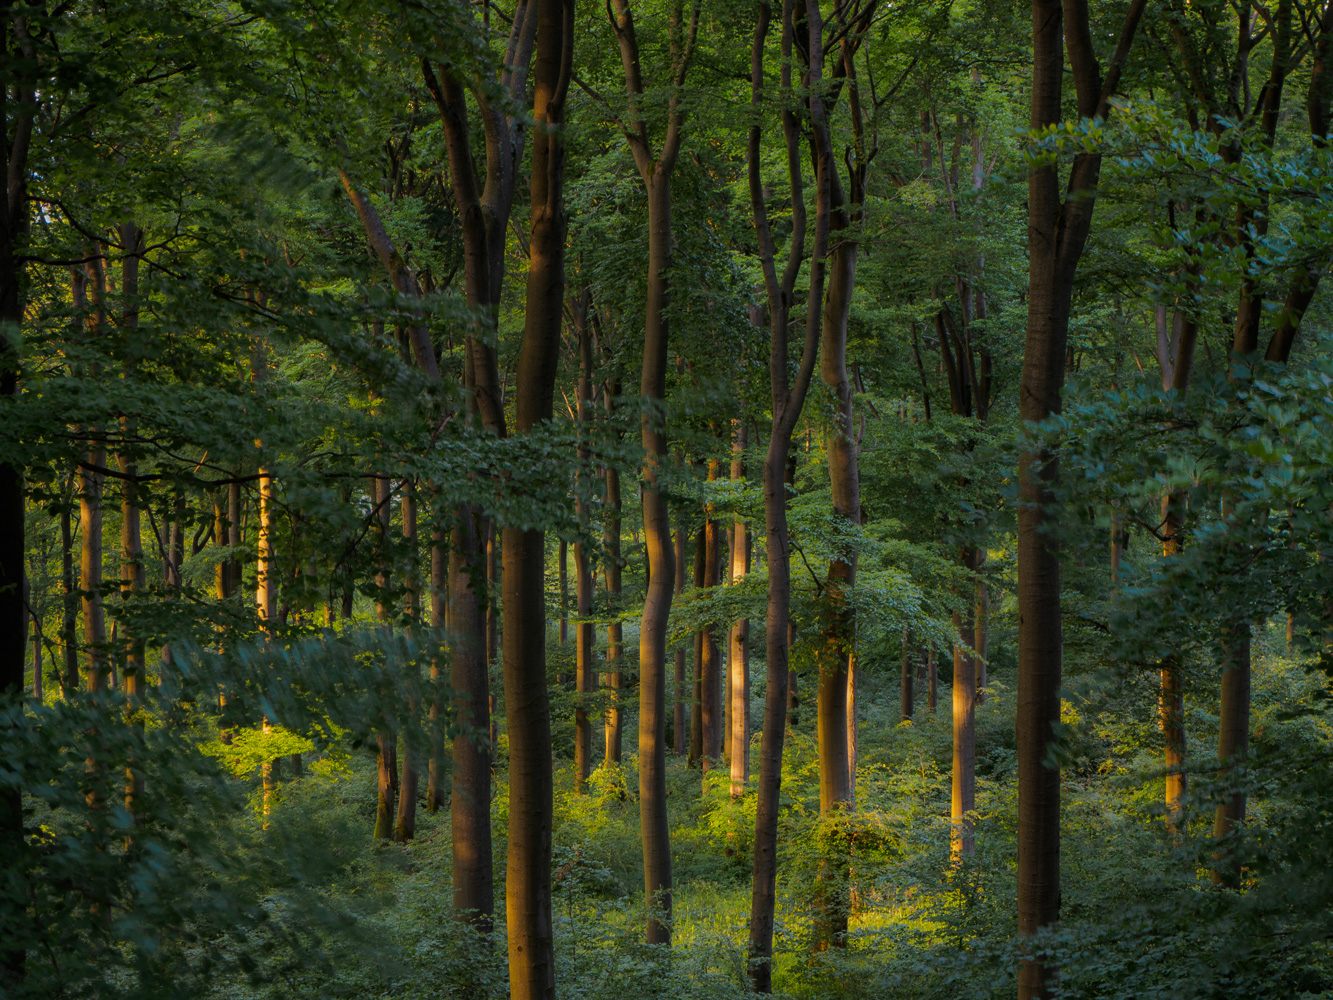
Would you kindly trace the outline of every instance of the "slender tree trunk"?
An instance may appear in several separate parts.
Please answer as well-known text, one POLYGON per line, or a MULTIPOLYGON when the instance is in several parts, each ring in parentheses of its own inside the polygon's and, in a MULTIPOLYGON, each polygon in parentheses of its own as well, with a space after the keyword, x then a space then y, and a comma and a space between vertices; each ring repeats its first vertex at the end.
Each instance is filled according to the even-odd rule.
POLYGON ((911 651, 912 636, 909 628, 904 626, 902 632, 902 639, 900 673, 900 721, 911 721, 914 713, 914 666, 912 662, 911 651))
MULTIPOLYGON (((74 568, 72 519, 69 508, 65 507, 61 513, 62 586, 63 593, 61 635, 63 666, 61 681, 62 697, 67 700, 79 689, 77 626, 79 600, 77 581, 74 568)), ((0 468, 0 479, 4 472, 0 468)))
MULTIPOLYGON (((674 752, 682 757, 689 751, 689 729, 687 720, 686 695, 686 649, 680 644, 675 651, 675 698, 673 722, 674 752)), ((675 596, 679 597, 685 591, 685 565, 686 535, 683 517, 678 514, 674 538, 675 552, 675 596)))
MULTIPOLYGON (((256 583, 256 601, 261 627, 267 637, 271 637, 276 617, 276 587, 275 549, 273 535, 275 516, 275 500, 273 479, 262 458, 258 473, 258 523, 256 583)), ((267 759, 261 764, 263 828, 270 829, 270 819, 277 791, 277 760, 267 759)), ((262 725, 265 733, 271 729, 271 720, 265 718, 262 725)), ((262 441, 256 441, 256 446, 262 451, 262 441)), ((257 372, 263 369, 257 364, 257 372)))
POLYGON ((566 539, 562 538, 558 542, 558 577, 560 601, 559 633, 559 643, 562 648, 568 641, 568 544, 566 539))
MULTIPOLYGON (((398 777, 396 743, 390 719, 381 716, 377 736, 377 807, 374 834, 375 839, 388 839, 392 838, 396 809, 396 793, 399 784, 398 777)), ((377 530, 377 569, 375 582, 378 592, 376 604, 377 618, 387 639, 391 631, 390 618, 392 610, 387 598, 389 584, 389 536, 391 520, 391 481, 386 475, 377 475, 372 478, 377 530)), ((391 673, 397 666, 386 663, 383 668, 386 674, 391 673)))
MULTIPOLYGON (((410 631, 415 631, 421 614, 417 535, 417 501, 414 484, 409 481, 404 483, 401 506, 402 534, 407 551, 404 602, 407 619, 411 623, 410 631)), ((408 741, 404 747, 399 798, 393 838, 397 843, 406 843, 415 837, 417 799, 420 773, 418 750, 408 741)), ((419 717, 419 704, 415 696, 420 680, 420 668, 415 659, 404 667, 412 672, 408 680, 409 690, 413 693, 409 700, 409 713, 414 724, 419 717)))
MULTIPOLYGON (((701 686, 702 751, 701 756, 702 769, 705 774, 717 766, 722 756, 723 718, 723 705, 721 701, 722 674, 721 655, 715 627, 710 625, 702 632, 701 686)), ((703 534, 704 562, 703 587, 715 588, 720 582, 721 526, 712 513, 711 505, 706 505, 703 534)), ((719 463, 714 458, 709 462, 708 477, 709 482, 717 481, 720 474, 719 463)))
MULTIPOLYGON (((1188 790, 1188 776, 1184 769, 1186 738, 1184 719, 1182 664, 1178 655, 1172 654, 1162 659, 1160 667, 1159 714, 1165 749, 1166 782, 1165 797, 1167 824, 1173 833, 1179 833, 1184 817, 1185 801, 1188 790)), ((1181 550, 1182 515, 1184 504, 1183 492, 1171 491, 1162 498, 1162 522, 1163 555, 1168 558, 1178 556, 1181 550)))
MULTIPOLYGON (((975 808, 975 709, 977 685, 976 678, 974 611, 969 603, 968 611, 953 613, 953 622, 962 642, 954 647, 953 659, 952 708, 953 739, 951 818, 951 857, 956 861, 964 857, 971 857, 975 852, 972 814, 975 808)), ((963 562, 969 570, 976 565, 976 550, 964 551, 963 562)))
MULTIPOLYGON (((606 677, 609 694, 605 724, 605 759, 607 763, 619 763, 621 759, 623 716, 621 701, 623 690, 622 653, 623 647, 623 626, 620 620, 622 584, 621 539, 621 495, 619 470, 609 464, 605 469, 604 546, 606 552, 604 574, 609 610, 612 620, 607 627, 606 677)), ((607 409, 612 409, 612 399, 618 387, 613 382, 607 394, 607 409)))
MULTIPOLYGON (((692 767, 701 765, 705 746, 702 708, 704 695, 703 678, 703 668, 705 637, 701 631, 694 634, 694 640, 690 729, 690 746, 688 764, 692 767)), ((695 533, 694 548, 693 587, 702 588, 707 570, 706 532, 702 528, 695 533)))
POLYGON ((32 695, 37 704, 41 705, 44 701, 42 650, 40 622, 34 615, 32 628, 33 670, 32 695))
MULTIPOLYGON (((594 662, 595 648, 595 629, 590 619, 593 612, 593 580, 590 557, 586 547, 581 541, 575 541, 574 546, 577 615, 576 636, 576 688, 579 699, 575 719, 576 733, 575 750, 579 792, 585 791, 592 764, 592 740, 591 725, 585 701, 594 692, 597 681, 594 662)), ((593 399, 592 365, 593 361, 593 336, 587 317, 587 296, 574 302, 573 314, 575 318, 579 352, 578 419, 579 426, 578 477, 584 477, 590 455, 588 439, 593 399)), ((582 500, 583 490, 579 488, 576 513, 580 524, 586 526, 591 514, 588 505, 582 500)))
MULTIPOLYGON (((750 707, 750 677, 748 653, 749 619, 738 619, 729 632, 728 689, 730 705, 729 726, 731 795, 733 799, 743 796, 749 777, 750 707)), ((747 539, 748 527, 744 519, 738 516, 733 526, 730 550, 730 577, 733 586, 741 585, 747 573, 747 539)), ((745 420, 742 416, 734 421, 731 475, 733 482, 743 482, 745 478, 744 455, 747 441, 745 420)))
MULTIPOLYGON (((985 702, 988 679, 989 639, 989 590, 984 577, 979 575, 976 584, 975 595, 973 643, 975 668, 976 704, 980 705, 985 702)), ((983 547, 976 550, 976 566, 979 573, 986 557, 986 551, 983 547)))

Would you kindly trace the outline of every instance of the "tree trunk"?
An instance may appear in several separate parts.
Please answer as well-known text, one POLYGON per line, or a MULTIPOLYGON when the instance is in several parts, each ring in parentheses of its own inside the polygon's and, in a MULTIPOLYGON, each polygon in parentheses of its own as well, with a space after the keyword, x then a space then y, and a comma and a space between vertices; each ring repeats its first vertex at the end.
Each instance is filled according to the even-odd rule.
POLYGON ((1213 836, 1222 844, 1212 878, 1216 883, 1238 886, 1240 882, 1240 867, 1233 857, 1227 840, 1246 816, 1246 796, 1242 786, 1244 777, 1236 773, 1244 764, 1248 749, 1251 672, 1251 645, 1250 628, 1247 623, 1238 623, 1231 626, 1223 638, 1227 658, 1224 662, 1222 674, 1218 758, 1230 776, 1231 788, 1228 795, 1217 805, 1213 836))
MULTIPOLYGON (((604 574, 609 614, 613 617, 607 628, 606 679, 609 692, 605 724, 605 759, 607 763, 619 763, 621 759, 623 715, 621 701, 623 686, 622 658, 623 640, 623 626, 620 620, 622 584, 621 541, 621 495, 619 470, 609 464, 605 470, 605 507, 603 540, 606 552, 604 574)), ((607 392, 606 405, 609 412, 613 407, 613 398, 619 387, 613 382, 607 392)))
MULTIPOLYGON (((686 694, 686 649, 680 644, 675 651, 675 698, 673 722, 674 752, 681 757, 689 751, 689 730, 687 721, 686 694)), ((685 563, 686 535, 683 517, 678 514, 674 538, 675 552, 675 594, 678 598, 685 591, 685 563)))
MULTIPOLYGON (((666 433, 656 408, 645 411, 641 426, 642 444, 645 451, 643 505, 644 532, 651 578, 642 612, 640 642, 640 721, 639 725, 641 838, 643 842, 646 897, 655 910, 646 927, 647 943, 671 943, 672 886, 670 853, 665 796, 665 716, 666 636, 675 579, 674 554, 667 499, 658 487, 658 469, 668 456, 666 433)), ((671 261, 671 222, 670 169, 647 176, 649 216, 649 252, 644 353, 640 392, 646 401, 660 403, 665 397, 668 330, 668 271, 671 261)))
MULTIPOLYGON (((395 796, 399 785, 398 778, 396 744, 390 719, 380 716, 377 737, 377 809, 373 835, 377 839, 388 839, 392 837, 397 805, 395 796)), ((390 617, 392 609, 387 599, 389 584, 389 535, 391 519, 391 481, 386 475, 375 475, 372 480, 377 529, 376 615, 386 639, 391 633, 390 617)), ((391 673, 397 666, 386 662, 382 668, 386 674, 391 673)))
MULTIPOLYGON (((401 505, 402 534, 407 551, 404 601, 406 616, 410 623, 409 632, 415 632, 421 613, 419 586, 417 531, 417 503, 414 483, 405 480, 401 505)), ((414 838, 419 780, 419 758, 417 748, 410 743, 405 744, 402 764, 401 783, 393 836, 394 842, 405 843, 414 838)), ((419 717, 419 704, 415 696, 420 680, 420 667, 414 658, 409 664, 403 665, 413 673, 409 680, 409 691, 413 692, 408 705, 410 716, 414 723, 419 717)), ((298 754, 293 761, 294 765, 300 759, 298 754)))
MULTIPOLYGON (((710 625, 702 632, 701 687, 702 749, 701 758, 702 768, 704 775, 717 766, 722 756, 723 718, 723 705, 721 701, 722 675, 721 655, 715 626, 710 625)), ((713 588, 720 584, 721 526, 712 513, 711 505, 706 505, 703 535, 704 561, 703 588, 713 588)), ((710 459, 707 479, 712 483, 718 480, 720 473, 719 464, 716 459, 710 459)))
MULTIPOLYGON (((728 665, 729 726, 731 797, 735 800, 743 795, 749 778, 750 706, 750 676, 748 655, 749 619, 738 619, 730 629, 728 665)), ((737 516, 731 533, 730 558, 730 577, 733 586, 741 584, 747 573, 747 541, 748 527, 743 518, 737 516)), ((745 480, 744 455, 746 444, 746 425, 743 417, 734 421, 731 475, 733 482, 739 483, 745 480)))
POLYGON ((904 626, 902 632, 902 639, 900 673, 900 721, 911 721, 914 713, 914 679, 913 674, 914 668, 911 655, 911 633, 908 627, 904 626))
MULTIPOLYGON (((505 634, 502 655, 509 748, 509 836, 506 887, 510 993, 512 1000, 549 1000, 556 995, 551 902, 551 860, 553 817, 552 749, 545 655, 545 532, 508 527, 503 530, 502 593, 505 634)), ((565 284, 564 127, 565 96, 570 82, 574 36, 574 0, 536 0, 538 21, 534 81, 528 269, 524 335, 517 368, 515 422, 518 434, 528 434, 551 419, 559 352, 565 284)))
POLYGON ((938 667, 934 640, 930 640, 925 647, 925 665, 927 676, 927 709, 932 716, 936 715, 937 709, 938 667))
MULTIPOLYGON (((954 647, 953 659, 952 708, 953 738, 951 819, 951 856, 955 862, 975 854, 972 813, 975 809, 975 737, 976 661, 972 646, 975 642, 974 611, 970 604, 966 612, 953 612, 953 623, 962 641, 954 647)), ((968 548, 963 555, 963 563, 970 570, 976 565, 976 551, 968 548)))
MULTIPOLYGON (((578 791, 585 791, 592 764, 592 740, 591 725, 585 701, 596 689, 595 659, 595 633, 591 618, 593 611, 593 581, 590 556, 585 545, 579 540, 573 544, 576 581, 576 690, 579 698, 575 720, 576 733, 575 748, 578 791)), ((573 309, 579 350, 578 419, 579 428, 578 477, 584 476, 590 454, 588 438, 593 398, 592 366, 593 360, 593 337, 587 318, 586 294, 583 299, 575 299, 573 309)), ((583 500, 580 488, 576 512, 580 524, 586 526, 591 515, 589 507, 583 500)))
MULTIPOLYGON (((72 520, 69 508, 65 506, 61 513, 62 593, 62 613, 61 638, 63 665, 61 680, 62 697, 68 701, 79 688, 77 621, 79 603, 78 586, 74 569, 72 520)), ((0 467, 0 481, 3 476, 3 467, 0 467)))
MULTIPOLYGON (((1185 800, 1188 792, 1188 776, 1184 769, 1186 749, 1186 734, 1184 720, 1182 664, 1178 655, 1172 654, 1162 659, 1160 667, 1159 714, 1165 749, 1164 753, 1167 772, 1165 783, 1166 823, 1173 834, 1178 834, 1184 819, 1185 800)), ((1178 556, 1181 550, 1181 537, 1184 497, 1181 491, 1171 491, 1162 497, 1162 521, 1163 555, 1168 558, 1178 556)))
MULTIPOLYGON (((266 638, 270 638, 276 618, 276 602, 275 551, 273 537, 275 514, 275 500, 273 479, 261 458, 258 473, 258 524, 256 582, 256 602, 260 624, 266 638)), ((277 788, 277 761, 267 758, 261 765, 263 828, 268 831, 277 788)), ((265 718, 262 725, 265 733, 271 729, 271 720, 265 718)), ((256 377, 262 377, 262 362, 256 364, 256 377)), ((262 452, 262 441, 256 440, 256 448, 262 452)))
MULTIPOLYGON (((1038 449, 1019 457, 1018 570, 1019 639, 1017 732, 1018 810, 1018 933, 1029 936, 1058 919, 1060 896, 1060 773, 1046 763, 1060 715, 1062 637, 1058 520, 1054 492, 1059 470, 1054 454, 1038 449)), ((1033 425, 1060 411, 1070 307, 1075 272, 1090 230, 1101 161, 1099 153, 1076 154, 1062 197, 1058 163, 1049 159, 1034 160, 1029 171, 1028 202, 1029 293, 1025 351, 1020 386, 1020 416, 1033 425)), ((1086 0, 1034 0, 1031 7, 1033 50, 1030 127, 1036 132, 1058 124, 1062 118, 1063 46, 1064 23, 1069 25, 1068 49, 1080 120, 1106 117, 1144 7, 1144 0, 1132 0, 1104 78, 1093 49, 1086 0)), ((1019 1000, 1048 996, 1053 971, 1037 960, 1026 960, 1019 969, 1019 1000)))
MULTIPOLYGON (((703 631, 694 633, 691 711, 690 718, 690 742, 688 763, 690 767, 699 766, 703 758, 705 745, 702 708, 704 695, 703 672, 705 637, 703 631)), ((707 570, 706 530, 702 528, 695 533, 694 548, 693 585, 696 589, 702 588, 707 570)))

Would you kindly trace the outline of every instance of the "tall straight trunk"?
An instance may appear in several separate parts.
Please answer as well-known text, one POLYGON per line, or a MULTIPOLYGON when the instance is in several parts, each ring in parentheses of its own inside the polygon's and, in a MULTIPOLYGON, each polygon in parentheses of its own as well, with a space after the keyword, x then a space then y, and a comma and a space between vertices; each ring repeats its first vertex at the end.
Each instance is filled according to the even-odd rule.
MULTIPOLYGON (((1184 716, 1182 663, 1178 654, 1169 654, 1160 663, 1159 718, 1163 735, 1165 764, 1167 771, 1165 783, 1166 820, 1171 832, 1178 833, 1184 820, 1185 801, 1188 790, 1188 776, 1184 769, 1186 738, 1184 716)), ((1163 555, 1168 558, 1178 556, 1181 550, 1181 534, 1183 523, 1184 495, 1179 491, 1171 491, 1162 497, 1162 523, 1163 555)))
MULTIPOLYGON (((4 195, 0 202, 0 397, 9 402, 20 392, 20 333, 24 320, 24 266, 21 255, 29 225, 30 202, 27 195, 28 153, 33 122, 39 101, 34 79, 41 71, 22 7, 6 3, 0 19, 0 53, 7 59, 7 78, 0 91, 0 127, 7 161, 0 172, 4 195)), ((20 697, 24 683, 27 608, 25 594, 26 546, 23 466, 13 462, 0 462, 0 699, 20 697)), ((6 873, 12 887, 0 903, 0 925, 10 928, 25 926, 32 916, 27 910, 21 865, 26 852, 21 788, 12 784, 0 796, 0 856, 9 859, 6 873)), ((0 949, 0 992, 21 991, 26 971, 26 951, 21 938, 13 933, 0 949)))
MULTIPOLYGON (((391 721, 381 715, 377 737, 377 805, 374 835, 375 839, 388 839, 392 838, 396 807, 396 792, 398 788, 398 775, 396 745, 391 721)), ((387 599, 389 584, 389 537, 391 518, 391 480, 383 474, 372 477, 373 498, 377 528, 377 568, 375 581, 377 589, 376 615, 387 640, 391 631, 390 618, 393 610, 387 599)), ((387 672, 394 670, 396 666, 386 663, 383 669, 387 672)))
MULTIPOLYGON (((607 763, 619 763, 621 759, 623 716, 621 701, 623 690, 622 656, 623 652, 623 626, 620 620, 622 584, 621 541, 621 495, 619 470, 612 464, 605 467, 605 505, 603 542, 606 553, 604 575, 609 611, 612 618, 607 627, 606 680, 609 695, 605 723, 605 759, 607 763)), ((617 387, 614 382, 608 388, 606 405, 610 411, 617 387)))
MULTIPOLYGON (((580 540, 574 543, 576 603, 576 662, 575 681, 578 700, 575 722, 576 733, 575 750, 579 792, 585 790, 592 764, 591 725, 585 700, 594 693, 597 678, 594 665, 595 647, 595 630, 590 619, 593 611, 593 580, 590 556, 584 543, 580 540)), ((586 294, 581 298, 573 299, 573 310, 579 351, 579 373, 577 418, 579 426, 578 473, 580 480, 585 476, 590 455, 589 440, 593 398, 593 337, 587 314, 588 304, 586 294)), ((576 513, 580 525, 586 527, 591 514, 588 504, 583 501, 583 489, 580 481, 576 513)))
POLYGON ((42 649, 40 621, 35 615, 32 622, 31 638, 33 651, 33 668, 32 697, 39 706, 44 700, 42 649))
MULTIPOLYGON (((267 637, 271 637, 276 618, 277 583, 273 534, 276 515, 273 479, 261 456, 258 472, 258 515, 256 585, 256 603, 261 627, 267 637)), ((270 829, 270 818, 277 790, 277 761, 267 758, 261 765, 263 829, 270 829)), ((264 732, 270 731, 271 720, 265 718, 262 724, 264 732)), ((257 448, 262 452, 262 441, 256 441, 257 448)))
MULTIPOLYGON (((701 763, 705 746, 702 709, 703 699, 703 668, 705 639, 704 632, 695 632, 693 643, 691 712, 690 717, 690 739, 688 763, 692 767, 701 763)), ((693 585, 696 589, 702 588, 707 570, 706 565, 707 554, 705 529, 701 528, 695 533, 694 546, 693 585)))
POLYGON ((931 639, 924 648, 925 662, 924 664, 927 676, 927 709, 932 716, 936 715, 938 703, 938 665, 936 655, 935 643, 931 639))
MULTIPOLYGON (((553 813, 552 748, 545 657, 545 532, 506 527, 503 533, 502 590, 504 620, 503 667, 509 746, 509 813, 506 891, 510 992, 512 1000, 550 1000, 556 995, 551 902, 551 864, 553 813)), ((528 272, 524 335, 517 368, 515 410, 517 433, 528 434, 550 420, 557 371, 565 287, 564 128, 565 99, 571 76, 574 39, 574 0, 536 0, 538 21, 534 81, 528 272)))
MULTIPOLYGON (((687 686, 686 665, 687 654, 684 645, 678 645, 675 654, 673 731, 674 737, 674 753, 680 756, 686 755, 689 749, 689 732, 687 718, 686 690, 687 686)), ((675 553, 675 593, 677 597, 683 594, 686 586, 685 567, 686 535, 683 516, 678 514, 674 539, 675 553)))
MULTIPOLYGON (((702 632, 701 683, 702 769, 705 774, 718 765, 722 755, 723 719, 723 705, 720 698, 722 683, 721 655, 715 626, 709 625, 702 632)), ((721 550, 721 526, 712 513, 711 505, 706 505, 703 534, 704 562, 703 587, 712 588, 719 584, 721 550)), ((711 482, 716 481, 721 473, 716 459, 710 459, 707 478, 711 482)))
POLYGON ((568 641, 568 541, 562 537, 558 542, 558 578, 560 605, 559 626, 559 643, 562 648, 568 641))
MULTIPOLYGON (((404 609, 412 631, 419 622, 421 614, 417 535, 417 501, 414 484, 409 481, 404 483, 401 505, 401 530, 407 553, 404 583, 404 609)), ((418 749, 408 742, 404 748, 401 772, 401 783, 393 839, 399 843, 406 843, 415 837, 417 801, 420 768, 418 749)), ((420 679, 419 665, 414 660, 404 666, 412 672, 409 682, 409 690, 415 693, 420 679)), ((419 705, 414 695, 409 702, 409 712, 414 723, 418 717, 419 705)))
MULTIPOLYGON (((732 626, 729 633, 728 673, 729 725, 731 797, 736 798, 743 796, 749 777, 749 754, 750 732, 749 707, 751 694, 748 645, 749 639, 749 619, 739 619, 732 626)), ((743 518, 737 516, 731 532, 730 557, 730 578, 732 586, 741 585, 747 573, 748 527, 743 518)), ((731 477, 734 484, 745 480, 744 454, 746 446, 746 426, 744 417, 734 420, 731 477)))
MULTIPOLYGON (((143 554, 136 465, 127 454, 119 455, 120 471, 128 478, 123 482, 121 512, 121 600, 132 603, 145 586, 146 576, 143 554)), ((120 242, 127 252, 122 264, 121 282, 122 306, 120 327, 123 338, 131 339, 138 324, 139 251, 142 245, 142 233, 133 222, 125 222, 119 229, 120 242)), ((124 690, 130 724, 143 731, 136 715, 144 684, 145 646, 143 641, 130 634, 126 638, 124 690)), ((144 789, 144 778, 141 763, 132 758, 126 762, 125 783, 125 805, 133 826, 141 826, 144 789)), ((130 421, 122 419, 122 430, 126 438, 133 436, 130 421)), ((127 367, 126 375, 134 374, 131 362, 127 367)))
MULTIPOLYGON (((124 483, 121 510, 121 581, 120 594, 122 601, 133 602, 145 585, 145 568, 143 562, 140 513, 134 492, 135 482, 132 478, 124 483)), ((128 715, 132 725, 139 725, 134 721, 144 682, 145 646, 143 641, 133 636, 132 632, 123 637, 125 648, 123 687, 128 715)), ((141 825, 144 788, 144 779, 141 763, 132 759, 126 762, 125 785, 125 806, 134 826, 141 825)), ((121 473, 131 477, 136 476, 135 462, 122 455, 119 462, 121 473)))
POLYGON ((65 507, 61 513, 62 610, 61 629, 62 662, 61 685, 63 698, 67 700, 78 690, 79 682, 77 630, 77 618, 80 599, 78 583, 74 567, 72 518, 69 508, 65 507))
MULTIPOLYGON (((988 679, 989 641, 989 619, 990 613, 989 590, 984 577, 979 577, 976 584, 976 597, 973 639, 973 647, 975 658, 976 703, 980 705, 985 702, 988 679)), ((986 552, 983 548, 978 550, 977 556, 978 570, 986 557, 986 552)))
POLYGON ((611 0, 629 104, 628 142, 648 200, 648 259, 644 319, 644 346, 639 395, 647 402, 641 421, 641 439, 644 452, 642 507, 649 580, 641 618, 640 643, 639 795, 646 899, 653 908, 644 931, 647 943, 671 943, 672 884, 669 838, 665 797, 666 637, 674 586, 675 568, 667 498, 659 487, 659 471, 668 456, 667 437, 660 408, 665 398, 669 332, 669 274, 672 244, 671 179, 681 146, 686 111, 679 100, 696 42, 700 7, 693 6, 686 25, 682 2, 674 0, 669 9, 671 94, 668 100, 666 131, 657 154, 653 154, 643 105, 645 92, 634 20, 627 0, 611 0))
MULTIPOLYGON (((955 861, 975 854, 972 814, 975 808, 975 735, 976 673, 974 608, 969 600, 967 610, 953 612, 953 624, 961 639, 953 651, 952 712, 953 735, 951 817, 951 856, 955 861)), ((975 549, 967 549, 963 555, 963 564, 971 570, 976 564, 975 549)))
POLYGON ((912 635, 909 628, 904 626, 902 632, 901 660, 900 665, 900 721, 911 721, 914 713, 914 665, 912 661, 911 650, 912 635))
MULTIPOLYGON (((788 703, 790 620, 790 553, 787 518, 787 484, 792 435, 802 409, 818 357, 825 254, 828 248, 829 214, 828 171, 816 177, 816 220, 810 264, 803 350, 794 380, 789 375, 788 339, 789 311, 805 245, 806 225, 800 127, 796 119, 792 75, 796 26, 795 0, 784 0, 782 14, 782 121, 792 202, 792 231, 786 265, 779 276, 761 169, 762 124, 758 113, 763 104, 765 42, 771 17, 770 5, 761 2, 752 39, 751 60, 751 108, 754 113, 747 144, 747 177, 753 219, 763 268, 769 325, 769 373, 772 404, 772 424, 763 469, 763 482, 768 569, 768 601, 765 632, 767 681, 757 792, 751 903, 747 956, 751 983, 757 993, 771 993, 778 854, 778 823, 788 703)), ((808 26, 810 45, 820 45, 820 28, 808 26)))
MULTIPOLYGON (((1059 721, 1062 643, 1058 519, 1054 491, 1059 476, 1055 454, 1036 448, 1021 456, 1019 465, 1018 564, 1019 639, 1017 732, 1018 810, 1018 934, 1029 936, 1058 919, 1060 896, 1060 772, 1046 763, 1059 721)), ((1029 291, 1025 351, 1020 386, 1020 416, 1031 426, 1060 411, 1073 280, 1090 229, 1101 160, 1099 152, 1077 153, 1062 197, 1058 163, 1046 158, 1034 160, 1029 172, 1028 207, 1029 291)), ((1143 10, 1144 0, 1131 0, 1105 77, 1094 53, 1086 0, 1033 0, 1031 7, 1033 50, 1030 127, 1037 132, 1061 121, 1065 34, 1080 119, 1105 118, 1143 10)), ((1054 970, 1035 959, 1024 961, 1019 972, 1019 1000, 1048 996, 1054 970)))
POLYGON ((499 649, 499 632, 497 611, 499 607, 499 557, 500 541, 497 535, 495 523, 492 519, 487 519, 484 546, 486 589, 487 598, 484 611, 485 653, 487 665, 495 663, 499 649))

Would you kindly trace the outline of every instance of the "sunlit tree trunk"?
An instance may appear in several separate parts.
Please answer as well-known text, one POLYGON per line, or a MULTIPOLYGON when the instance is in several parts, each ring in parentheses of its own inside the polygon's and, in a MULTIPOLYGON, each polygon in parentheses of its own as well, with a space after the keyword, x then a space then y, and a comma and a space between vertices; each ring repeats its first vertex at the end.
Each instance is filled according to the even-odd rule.
MULTIPOLYGON (((743 795, 749 778, 750 705, 749 638, 749 619, 740 619, 733 624, 729 632, 728 695, 730 704, 729 725, 731 797, 737 798, 743 795)), ((730 551, 730 577, 732 585, 741 585, 747 573, 748 527, 744 519, 738 516, 732 528, 730 551)), ((746 446, 746 425, 743 417, 734 420, 731 477, 734 483, 744 482, 745 477, 744 454, 746 446)))
MULTIPOLYGON (((700 674, 701 684, 700 710, 702 729, 701 765, 705 774, 718 765, 722 755, 723 719, 723 705, 720 699, 722 684, 721 656, 715 626, 710 625, 702 631, 700 674)), ((720 583, 721 527, 709 504, 705 506, 703 535, 704 567, 702 587, 715 588, 720 583)), ((714 483, 720 476, 719 461, 710 458, 708 469, 708 480, 714 483)))
MULTIPOLYGON (((675 698, 673 722, 674 752, 682 757, 689 751, 689 730, 686 694, 688 681, 686 670, 687 653, 684 645, 678 645, 675 654, 674 694, 675 698)), ((686 584, 686 534, 683 516, 678 513, 674 537, 675 553, 675 596, 679 597, 684 593, 686 584)))
MULTIPOLYGON (((621 532, 621 495, 619 470, 612 464, 605 466, 605 490, 603 543, 605 551, 604 576, 609 612, 612 618, 607 627, 606 684, 609 694, 605 722, 605 759, 607 763, 619 763, 621 758, 623 715, 621 700, 623 689, 622 654, 623 648, 623 626, 620 620, 622 585, 621 532)), ((607 385, 606 406, 609 414, 619 391, 618 381, 613 380, 607 385)))
MULTIPOLYGON (((503 670, 509 745, 509 811, 506 889, 510 993, 512 1000, 548 1000, 556 994, 551 903, 551 862, 553 815, 552 750, 545 653, 544 531, 506 527, 503 532, 502 593, 504 617, 503 670)), ((536 0, 538 21, 534 81, 528 272, 524 335, 517 368, 515 424, 518 434, 530 433, 551 419, 564 303, 566 225, 563 192, 565 99, 571 76, 574 39, 574 0, 536 0)))

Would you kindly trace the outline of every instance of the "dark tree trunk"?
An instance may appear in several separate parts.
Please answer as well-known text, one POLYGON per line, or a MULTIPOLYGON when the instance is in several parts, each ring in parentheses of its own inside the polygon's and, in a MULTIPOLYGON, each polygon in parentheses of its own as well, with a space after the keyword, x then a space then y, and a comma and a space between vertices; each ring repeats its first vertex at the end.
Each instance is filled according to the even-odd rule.
MULTIPOLYGON (((573 543, 576 583, 576 690, 579 698, 575 720, 576 733, 575 748, 579 792, 585 790, 592 764, 592 740, 591 725, 585 701, 595 690, 597 677, 594 667, 595 631, 590 619, 593 611, 593 580, 590 557, 586 547, 580 540, 573 543)), ((578 477, 584 477, 590 454, 588 443, 593 397, 592 367, 593 361, 593 338, 587 315, 588 304, 586 292, 582 297, 573 299, 571 311, 575 321, 579 355, 578 409, 577 416, 579 427, 578 477)), ((586 525, 591 513, 580 488, 576 513, 581 525, 586 525)))
MULTIPOLYGON (((1062 643, 1058 525, 1053 488, 1059 476, 1055 455, 1039 450, 1022 455, 1019 468, 1018 569, 1019 643, 1017 733, 1018 807, 1018 932, 1029 936, 1058 919, 1060 895, 1060 774, 1046 763, 1059 719, 1062 643)), ((1026 340, 1020 390, 1020 415, 1031 424, 1059 412, 1066 360, 1067 333, 1074 274, 1090 229, 1101 155, 1082 152, 1075 157, 1063 199, 1056 162, 1036 160, 1028 175, 1029 286, 1026 340)), ((1061 121, 1061 95, 1064 72, 1063 37, 1065 32, 1080 119, 1105 117, 1144 7, 1143 0, 1132 0, 1105 78, 1093 52, 1086 0, 1032 0, 1033 65, 1030 128, 1041 131, 1061 121)), ((1053 969, 1031 959, 1019 968, 1019 1000, 1048 996, 1053 969)))

